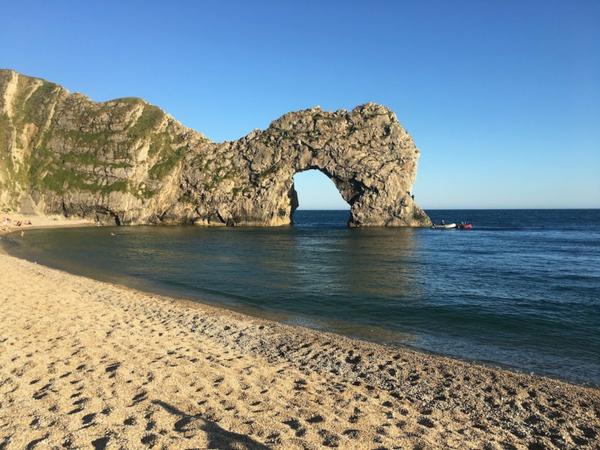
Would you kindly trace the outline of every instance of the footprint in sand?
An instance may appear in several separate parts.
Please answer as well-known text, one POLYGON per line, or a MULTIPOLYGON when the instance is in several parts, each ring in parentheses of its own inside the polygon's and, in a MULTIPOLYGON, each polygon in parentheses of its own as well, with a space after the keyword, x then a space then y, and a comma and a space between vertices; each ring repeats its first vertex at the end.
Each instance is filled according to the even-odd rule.
POLYGON ((318 434, 323 438, 322 445, 328 447, 338 447, 339 445, 339 437, 328 430, 322 429, 320 430, 319 430, 318 434))
POLYGON ((147 399, 147 393, 144 391, 142 391, 134 396, 132 399, 132 401, 131 405, 128 405, 131 407, 147 399))
POLYGON ((92 447, 93 445, 94 450, 105 450, 110 439, 109 437, 105 436, 92 441, 91 440, 92 447))
POLYGON ((96 413, 91 413, 82 417, 82 423, 85 429, 86 428, 95 425, 95 424, 93 421, 96 416, 96 413))
POLYGON ((108 373, 109 373, 109 378, 114 378, 116 374, 117 369, 119 368, 121 364, 118 362, 116 362, 109 365, 105 368, 105 372, 108 373))
POLYGON ((47 434, 42 437, 37 439, 35 439, 29 442, 26 447, 26 450, 30 450, 34 449, 37 445, 45 440, 49 437, 49 434, 47 434))
POLYGON ((308 423, 313 424, 324 422, 325 419, 320 415, 315 415, 306 420, 308 423))
POLYGON ((141 443, 151 448, 155 445, 158 439, 157 435, 153 434, 150 433, 143 436, 140 440, 141 443))
POLYGON ((127 426, 131 426, 135 425, 136 421, 134 417, 127 417, 123 422, 123 424, 127 426))

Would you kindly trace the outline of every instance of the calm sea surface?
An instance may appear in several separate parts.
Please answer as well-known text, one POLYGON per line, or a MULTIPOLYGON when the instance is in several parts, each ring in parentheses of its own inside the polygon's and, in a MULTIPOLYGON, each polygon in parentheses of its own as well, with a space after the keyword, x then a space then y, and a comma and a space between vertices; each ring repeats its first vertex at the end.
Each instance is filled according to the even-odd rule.
POLYGON ((269 318, 395 345, 404 344, 443 354, 489 362, 600 386, 600 210, 508 210, 428 211, 434 221, 472 221, 475 227, 472 231, 417 229, 346 229, 347 211, 297 211, 294 227, 274 228, 122 227, 26 231, 25 237, 12 236, 2 240, 10 253, 65 270, 152 291, 198 299, 269 318))

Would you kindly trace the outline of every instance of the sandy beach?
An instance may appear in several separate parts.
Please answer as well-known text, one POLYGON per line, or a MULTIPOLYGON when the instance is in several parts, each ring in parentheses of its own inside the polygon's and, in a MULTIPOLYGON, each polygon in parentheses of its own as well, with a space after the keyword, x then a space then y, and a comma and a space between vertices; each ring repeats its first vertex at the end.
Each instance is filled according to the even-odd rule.
POLYGON ((267 448, 462 448, 491 449, 600 448, 600 390, 548 379, 400 348, 391 348, 311 330, 271 322, 185 300, 163 297, 80 277, 0 253, 0 449, 67 448, 213 448, 224 449, 267 448))
POLYGON ((92 226, 96 224, 92 221, 87 219, 70 217, 66 217, 59 215, 35 215, 8 213, 0 213, 0 235, 12 232, 25 232, 30 229, 43 228, 58 228, 75 227, 92 226))

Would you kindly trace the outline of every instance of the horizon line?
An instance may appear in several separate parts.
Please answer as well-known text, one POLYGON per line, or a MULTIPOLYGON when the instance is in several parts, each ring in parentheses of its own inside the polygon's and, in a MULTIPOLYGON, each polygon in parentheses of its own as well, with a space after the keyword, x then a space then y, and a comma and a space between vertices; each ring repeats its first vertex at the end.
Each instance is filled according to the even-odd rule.
MULTIPOLYGON (((422 208, 426 211, 451 210, 483 210, 481 211, 490 210, 600 210, 600 206, 596 207, 499 207, 495 208, 491 207, 448 207, 444 208, 440 207, 430 208, 422 208)), ((299 208, 295 211, 350 211, 350 208, 299 208)))

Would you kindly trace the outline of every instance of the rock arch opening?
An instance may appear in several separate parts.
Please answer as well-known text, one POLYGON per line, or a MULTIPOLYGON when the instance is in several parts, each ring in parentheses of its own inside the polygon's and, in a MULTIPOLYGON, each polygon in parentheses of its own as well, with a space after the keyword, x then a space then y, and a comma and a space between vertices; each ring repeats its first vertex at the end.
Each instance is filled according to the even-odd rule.
POLYGON ((332 179, 318 169, 308 169, 294 174, 294 186, 298 201, 298 205, 297 209, 302 210, 350 210, 350 205, 344 199, 332 179))
POLYGON ((325 223, 331 223, 333 218, 341 224, 347 224, 350 216, 350 211, 351 205, 345 200, 336 184, 329 174, 317 168, 310 168, 297 172, 293 177, 292 223, 301 223, 305 219, 313 222, 321 220, 325 223), (318 211, 325 211, 330 214, 320 216, 318 211))

